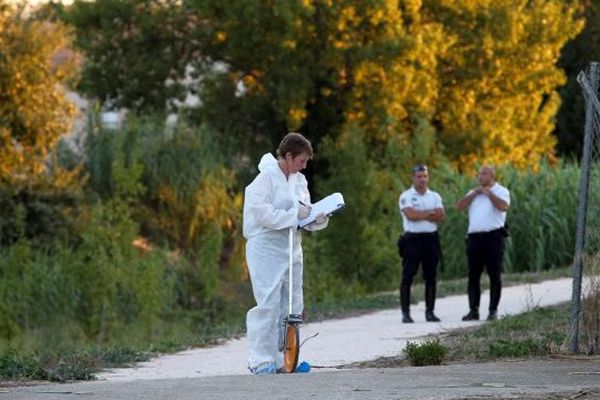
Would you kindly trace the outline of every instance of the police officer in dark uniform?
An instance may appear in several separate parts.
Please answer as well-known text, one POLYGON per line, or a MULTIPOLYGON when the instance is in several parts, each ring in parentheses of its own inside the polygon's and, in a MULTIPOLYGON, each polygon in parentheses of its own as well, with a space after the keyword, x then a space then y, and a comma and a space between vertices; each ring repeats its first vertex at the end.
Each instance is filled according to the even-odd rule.
POLYGON ((469 221, 467 243, 469 312, 462 319, 466 321, 479 320, 479 309, 481 292, 480 281, 482 271, 486 268, 490 282, 490 298, 488 320, 496 320, 502 285, 501 274, 505 238, 508 234, 505 223, 507 210, 510 204, 510 194, 509 190, 495 181, 495 169, 491 166, 487 165, 480 168, 478 177, 480 186, 469 191, 457 204, 457 208, 461 211, 468 208, 469 221))
POLYGON ((444 220, 445 216, 441 195, 428 189, 428 183, 429 179, 427 165, 416 165, 412 171, 413 186, 401 194, 399 200, 399 206, 402 217, 404 232, 399 241, 399 245, 402 258, 403 270, 400 291, 400 299, 403 318, 402 323, 410 323, 414 322, 410 314, 410 294, 412 281, 417 272, 419 265, 422 265, 422 271, 425 284, 426 321, 433 322, 441 321, 434 313, 434 309, 436 294, 436 280, 437 266, 440 259, 440 243, 436 225, 444 220))

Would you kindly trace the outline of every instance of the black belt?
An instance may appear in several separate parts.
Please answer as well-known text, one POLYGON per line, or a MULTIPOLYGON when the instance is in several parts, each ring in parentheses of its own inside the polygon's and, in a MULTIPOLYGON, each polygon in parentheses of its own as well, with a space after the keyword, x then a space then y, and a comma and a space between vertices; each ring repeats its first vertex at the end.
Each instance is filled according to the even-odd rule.
POLYGON ((405 232, 405 237, 414 237, 416 238, 421 237, 425 238, 426 237, 436 237, 438 236, 438 232, 436 231, 432 232, 405 232))
POLYGON ((468 234, 469 239, 470 238, 477 238, 495 235, 499 234, 502 235, 504 231, 504 228, 499 228, 494 230, 481 232, 473 232, 468 234))

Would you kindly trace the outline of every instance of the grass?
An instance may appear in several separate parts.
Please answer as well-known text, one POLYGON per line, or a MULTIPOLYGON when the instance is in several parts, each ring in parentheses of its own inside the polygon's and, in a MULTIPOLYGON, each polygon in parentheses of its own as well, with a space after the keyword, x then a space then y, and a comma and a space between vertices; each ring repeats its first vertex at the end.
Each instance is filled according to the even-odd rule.
POLYGON ((125 339, 120 343, 83 345, 79 344, 57 346, 55 351, 52 345, 45 346, 45 350, 31 353, 9 349, 0 357, 0 386, 4 385, 21 384, 33 381, 43 381, 66 382, 78 380, 90 380, 95 379, 94 373, 104 368, 125 367, 165 353, 172 353, 192 347, 203 347, 217 344, 227 338, 231 338, 241 335, 244 331, 243 320, 238 318, 229 322, 216 325, 204 325, 195 329, 189 327, 183 328, 173 323, 171 335, 156 341, 147 341, 137 340, 132 337, 125 339))
MULTIPOLYGON (((225 339, 237 337, 245 332, 243 314, 216 326, 205 324, 195 329, 175 328, 170 336, 153 342, 133 340, 121 343, 83 346, 25 354, 9 349, 0 359, 0 380, 24 382, 35 380, 57 381, 61 382, 94 379, 94 372, 103 368, 128 366, 160 354, 177 352, 187 348, 214 345, 225 339)), ((522 316, 505 318, 491 323, 475 331, 465 331, 447 336, 442 343, 450 349, 446 359, 453 361, 466 360, 482 360, 506 357, 520 357, 543 354, 557 347, 567 329, 558 322, 568 320, 567 310, 555 309, 538 309, 522 316), (548 329, 549 322, 555 329, 548 329)), ((313 321, 351 316, 399 306, 397 290, 369 295, 359 298, 347 298, 325 301, 307 306, 307 319, 313 321)), ((569 275, 568 269, 558 269, 541 273, 515 274, 502 275, 506 286, 536 282, 569 275)), ((466 293, 466 279, 439 281, 438 288, 438 297, 466 293)), ((413 301, 422 300, 422 284, 416 281, 413 287, 413 301)), ((405 361, 399 359, 386 361, 397 367, 405 361)), ((483 286, 487 285, 486 279, 482 279, 483 286)))
MULTIPOLYGON (((566 303, 561 305, 544 308, 535 308, 528 312, 519 315, 505 317, 498 320, 489 322, 481 326, 457 330, 442 336, 435 352, 440 353, 445 349, 444 360, 445 364, 458 363, 489 362, 499 360, 545 357, 562 352, 569 326, 570 305, 566 303)), ((395 368, 415 365, 409 353, 415 349, 407 348, 407 354, 401 354, 391 357, 383 357, 370 361, 351 364, 344 367, 357 368, 395 368)))
POLYGON ((535 308, 527 313, 503 318, 490 322, 479 327, 456 331, 449 334, 443 338, 442 343, 449 348, 448 360, 452 362, 476 362, 518 358, 543 357, 560 352, 564 345, 569 327, 569 319, 570 305, 566 303, 558 306, 543 308, 535 308))
POLYGON ((93 372, 95 368, 95 360, 85 352, 65 354, 55 354, 48 352, 43 354, 23 355, 13 351, 9 351, 0 358, 0 376, 3 381, 15 381, 19 382, 34 381, 50 381, 63 382, 73 380, 86 380, 93 379, 93 372))

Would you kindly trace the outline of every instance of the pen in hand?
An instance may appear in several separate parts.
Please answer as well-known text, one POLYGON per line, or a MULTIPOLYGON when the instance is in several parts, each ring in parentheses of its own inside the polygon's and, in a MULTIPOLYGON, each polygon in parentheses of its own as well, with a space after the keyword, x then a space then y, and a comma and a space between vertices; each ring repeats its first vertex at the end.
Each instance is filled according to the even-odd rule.
POLYGON ((309 217, 311 213, 312 209, 312 207, 299 200, 297 201, 300 205, 298 212, 298 218, 300 219, 304 219, 309 217))

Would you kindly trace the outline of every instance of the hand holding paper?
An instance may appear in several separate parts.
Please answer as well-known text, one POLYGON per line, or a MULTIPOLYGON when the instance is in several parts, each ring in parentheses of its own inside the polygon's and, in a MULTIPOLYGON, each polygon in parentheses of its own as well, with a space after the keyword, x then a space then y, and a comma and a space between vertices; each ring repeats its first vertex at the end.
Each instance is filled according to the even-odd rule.
POLYGON ((325 214, 321 213, 317 215, 315 219, 315 223, 320 225, 326 222, 327 222, 328 217, 325 214))
POLYGON ((321 223, 325 222, 328 216, 342 209, 345 205, 342 193, 336 192, 324 198, 316 203, 312 204, 310 215, 306 218, 299 220, 298 227, 302 228, 314 222, 321 223), (321 222, 317 221, 318 217, 321 222))

